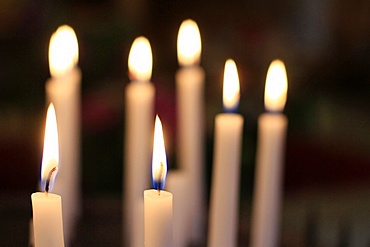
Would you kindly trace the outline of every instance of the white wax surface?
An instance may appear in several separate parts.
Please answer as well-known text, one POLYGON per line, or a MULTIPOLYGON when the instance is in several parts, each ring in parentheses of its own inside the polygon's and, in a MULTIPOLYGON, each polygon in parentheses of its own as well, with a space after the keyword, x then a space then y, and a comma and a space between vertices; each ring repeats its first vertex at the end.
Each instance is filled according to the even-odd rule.
POLYGON ((230 247, 237 246, 238 221, 239 205, 240 171, 241 157, 241 153, 244 118, 238 114, 218 114, 215 119, 215 133, 214 152, 213 169, 211 193, 209 221, 208 247, 230 247))
POLYGON ((81 181, 80 164, 80 116, 81 112, 80 108, 81 88, 81 71, 76 67, 68 73, 57 78, 53 77, 46 82, 46 94, 48 103, 52 102, 54 104, 57 118, 59 143, 59 162, 57 180, 52 191, 63 198, 63 208, 64 212, 63 216, 64 228, 64 232, 66 244, 69 244, 71 238, 73 238, 74 228, 80 213, 81 207, 81 190, 80 185, 81 181))
POLYGON ((170 170, 167 175, 166 182, 166 189, 172 193, 174 198, 173 201, 173 225, 174 243, 174 247, 185 247, 189 246, 187 237, 186 232, 189 228, 189 223, 188 212, 187 208, 189 204, 188 203, 188 182, 187 173, 181 170, 170 170))
POLYGON ((204 123, 204 82, 205 74, 203 69, 198 66, 192 66, 179 69, 176 74, 177 109, 178 115, 177 124, 178 122, 178 139, 177 160, 180 168, 189 174, 188 189, 187 193, 189 206, 189 214, 190 228, 183 234, 188 234, 192 242, 200 244, 204 239, 205 229, 205 220, 204 177, 204 148, 205 142, 204 123))
POLYGON ((157 190, 152 189, 150 190, 144 190, 144 221, 145 219, 144 230, 145 235, 144 242, 145 240, 144 247, 173 247, 173 198, 172 193, 165 191, 161 191, 159 195, 157 190))
POLYGON ((35 247, 64 247, 63 229, 62 212, 62 205, 61 196, 54 194, 50 193, 49 192, 47 196, 44 192, 38 192, 31 195, 33 214, 33 223, 34 239, 35 247))
POLYGON ((144 221, 138 219, 143 219, 144 211, 136 209, 138 202, 143 201, 143 191, 150 186, 150 177, 153 133, 154 119, 154 104, 155 88, 153 84, 149 82, 143 82, 135 81, 128 84, 125 91, 125 117, 124 172, 124 178, 123 187, 125 196, 123 202, 123 213, 125 221, 124 226, 124 236, 126 244, 133 247, 143 246, 144 242, 144 221))
POLYGON ((283 167, 285 148, 285 143, 287 124, 287 118, 282 114, 273 114, 265 113, 260 116, 258 122, 258 141, 256 161, 255 183, 253 205, 252 211, 251 234, 251 247, 275 247, 279 245, 280 221, 280 214, 282 195, 282 185, 283 167))

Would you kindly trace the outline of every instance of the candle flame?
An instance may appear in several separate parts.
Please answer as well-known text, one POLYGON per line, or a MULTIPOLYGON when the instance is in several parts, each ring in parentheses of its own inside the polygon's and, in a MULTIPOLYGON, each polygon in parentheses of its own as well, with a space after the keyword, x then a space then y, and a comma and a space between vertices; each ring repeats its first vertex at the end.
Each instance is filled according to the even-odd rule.
POLYGON ((288 85, 286 71, 284 63, 280 60, 274 60, 270 65, 267 73, 265 89, 265 106, 266 110, 271 111, 283 111, 286 102, 288 85))
POLYGON ((150 44, 147 38, 140 36, 134 40, 133 44, 132 44, 128 59, 128 66, 130 75, 133 80, 144 81, 149 81, 151 77, 153 60, 152 56, 152 52, 150 44))
POLYGON ((152 171, 153 185, 155 189, 159 190, 163 190, 165 185, 167 170, 167 162, 166 157, 164 140, 163 135, 162 124, 160 119, 157 114, 155 122, 154 135, 153 155, 152 158, 152 171))
POLYGON ((237 68, 235 63, 233 59, 228 59, 225 64, 224 72, 223 91, 223 104, 226 111, 231 111, 235 110, 238 106, 240 97, 240 89, 238 73, 237 68))
POLYGON ((63 75, 74 67, 78 62, 79 50, 78 43, 76 35, 74 31, 71 27, 67 25, 63 25, 58 28, 56 32, 55 31, 51 37, 49 47, 49 64, 50 72, 53 77, 57 77, 63 75))
POLYGON ((49 190, 51 190, 54 182, 58 167, 59 159, 59 154, 58 133, 56 115, 54 105, 51 103, 48 108, 47 112, 46 121, 44 141, 43 156, 42 160, 41 173, 41 184, 43 189, 48 182, 49 184, 49 190))
POLYGON ((200 32, 198 27, 195 21, 190 19, 183 21, 179 29, 177 44, 177 51, 179 64, 183 66, 190 66, 194 65, 199 64, 200 60, 201 50, 201 41, 200 32))

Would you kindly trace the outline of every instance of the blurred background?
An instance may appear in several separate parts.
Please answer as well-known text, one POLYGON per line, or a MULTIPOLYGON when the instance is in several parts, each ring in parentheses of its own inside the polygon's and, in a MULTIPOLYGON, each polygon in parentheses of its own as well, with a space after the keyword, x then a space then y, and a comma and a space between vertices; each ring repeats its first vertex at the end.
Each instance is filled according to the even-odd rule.
POLYGON ((285 112, 289 120, 287 141, 281 240, 280 246, 359 246, 370 246, 370 26, 370 2, 365 0, 284 0, 280 1, 262 0, 227 1, 223 0, 187 1, 171 0, 83 0, 43 1, 1 0, 0 5, 0 246, 26 246, 28 242, 28 225, 31 214, 30 194, 37 190, 42 148, 45 114, 45 82, 50 77, 48 65, 48 47, 51 34, 62 24, 68 24, 74 28, 78 38, 80 53, 79 65, 82 71, 82 168, 83 214, 73 246, 122 246, 121 221, 123 127, 124 123, 124 89, 128 82, 127 60, 130 47, 136 36, 143 35, 150 40, 153 52, 153 73, 152 80, 156 87, 156 110, 160 115, 167 134, 166 144, 170 167, 176 167, 176 101, 174 76, 177 69, 176 44, 178 29, 183 20, 191 18, 198 22, 203 44, 201 63, 207 74, 205 89, 207 136, 206 192, 208 202, 212 167, 213 129, 214 116, 222 111, 221 98, 223 67, 227 58, 234 58, 238 67, 241 84, 240 112, 245 119, 240 192, 239 246, 248 246, 257 133, 257 117, 264 112, 263 97, 266 72, 271 60, 281 58, 286 64, 288 76, 288 99, 285 112))

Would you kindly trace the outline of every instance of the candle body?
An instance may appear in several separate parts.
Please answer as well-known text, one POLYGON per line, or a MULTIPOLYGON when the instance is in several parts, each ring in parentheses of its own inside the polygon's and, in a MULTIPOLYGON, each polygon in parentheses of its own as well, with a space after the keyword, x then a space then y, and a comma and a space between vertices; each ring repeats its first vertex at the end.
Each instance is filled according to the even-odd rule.
POLYGON ((208 244, 209 247, 232 247, 237 245, 239 198, 240 167, 241 157, 241 152, 244 118, 238 114, 218 114, 215 119, 215 133, 214 152, 213 171, 211 193, 208 244))
POLYGON ((138 204, 143 203, 143 199, 142 194, 145 189, 149 187, 151 179, 150 174, 146 171, 150 170, 150 165, 152 148, 150 140, 153 138, 154 102, 155 89, 153 84, 148 82, 132 82, 127 85, 125 92, 126 115, 125 116, 125 134, 124 157, 124 181, 123 185, 124 197, 123 206, 124 204, 123 212, 125 221, 124 232, 125 239, 127 239, 128 246, 143 246, 144 242, 144 221, 138 219, 143 219, 144 211, 136 209, 138 204))
POLYGON ((81 72, 78 68, 74 68, 61 76, 49 79, 46 83, 46 91, 48 103, 52 102, 55 107, 57 118, 59 141, 59 148, 60 152, 59 156, 58 183, 54 184, 53 192, 63 197, 63 208, 64 212, 63 216, 65 240, 67 245, 73 236, 74 228, 81 209, 80 172, 80 103, 81 72))
POLYGON ((50 193, 46 194, 42 192, 32 193, 31 197, 33 214, 33 219, 34 239, 35 247, 64 247, 63 229, 62 210, 62 205, 61 196, 54 194, 50 193))
POLYGON ((144 205, 145 233, 144 241, 145 241, 144 247, 173 247, 173 197, 171 193, 166 191, 161 191, 159 195, 157 190, 152 189, 150 190, 144 190, 144 205))
POLYGON ((251 229, 251 247, 270 247, 279 246, 279 238, 278 240, 280 221, 280 214, 282 191, 283 159, 284 159, 286 131, 287 125, 287 118, 281 114, 273 114, 265 113, 260 116, 258 122, 258 141, 256 161, 255 183, 251 229))
POLYGON ((187 215, 188 209, 187 211, 188 204, 187 202, 189 197, 185 196, 188 192, 187 190, 188 186, 187 180, 188 181, 187 175, 185 171, 177 170, 172 170, 168 172, 166 180, 166 188, 172 193, 174 197, 173 202, 173 231, 174 247, 188 247, 188 240, 186 234, 185 234, 188 229, 187 221, 188 213, 187 215))
POLYGON ((205 228, 204 188, 204 100, 204 80, 205 74, 203 69, 198 66, 180 68, 176 74, 176 85, 177 97, 178 117, 177 121, 178 125, 178 154, 177 158, 180 169, 183 169, 188 175, 188 185, 187 192, 189 205, 188 206, 189 213, 188 218, 188 229, 185 234, 189 234, 190 241, 194 243, 200 243, 204 240, 205 228))

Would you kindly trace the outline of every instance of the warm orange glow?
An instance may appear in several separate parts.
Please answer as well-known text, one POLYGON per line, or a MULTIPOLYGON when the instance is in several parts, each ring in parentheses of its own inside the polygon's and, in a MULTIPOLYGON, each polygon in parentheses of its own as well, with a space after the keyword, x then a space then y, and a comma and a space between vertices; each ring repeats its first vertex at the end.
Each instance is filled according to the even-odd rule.
POLYGON ((142 36, 135 39, 131 47, 128 60, 128 66, 131 79, 141 81, 149 81, 151 77, 153 60, 152 57, 152 52, 150 44, 147 38, 142 36))
POLYGON ((166 157, 164 140, 163 135, 162 124, 160 119, 157 114, 155 122, 154 135, 153 155, 152 158, 152 171, 153 181, 159 182, 163 184, 165 183, 166 176, 167 172, 167 162, 166 157))
POLYGON ((179 64, 182 66, 189 66, 198 64, 200 62, 201 48, 201 39, 199 29, 196 23, 193 20, 190 19, 183 21, 180 27, 178 35, 177 46, 177 52, 179 64))
POLYGON ((235 63, 232 59, 228 59, 225 64, 224 74, 223 89, 223 104, 225 109, 231 110, 237 107, 239 103, 240 95, 240 89, 238 73, 237 68, 235 63))
POLYGON ((271 64, 268 70, 266 79, 265 94, 265 106, 266 110, 271 111, 283 111, 286 102, 288 85, 287 82, 287 76, 285 67, 284 63, 280 60, 274 60, 271 64))
MULTIPOLYGON (((58 168, 59 158, 59 154, 58 133, 56 115, 54 105, 51 103, 48 108, 46 119, 44 142, 43 154, 41 170, 41 177, 43 182, 45 182, 50 172, 54 167, 58 168)), ((51 180, 51 184, 50 188, 52 188, 52 184, 55 176, 57 172, 54 172, 51 180)))
POLYGON ((59 27, 55 33, 51 37, 49 47, 49 64, 50 72, 53 77, 57 77, 63 75, 74 67, 78 62, 78 57, 79 53, 78 49, 78 43, 76 35, 74 31, 69 25, 64 25, 59 27))

